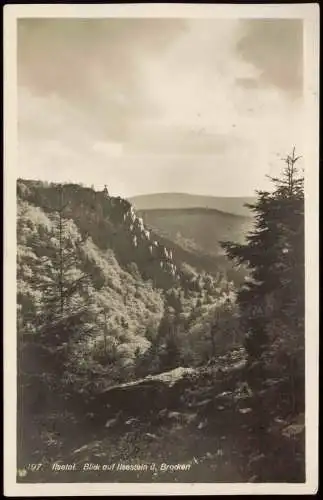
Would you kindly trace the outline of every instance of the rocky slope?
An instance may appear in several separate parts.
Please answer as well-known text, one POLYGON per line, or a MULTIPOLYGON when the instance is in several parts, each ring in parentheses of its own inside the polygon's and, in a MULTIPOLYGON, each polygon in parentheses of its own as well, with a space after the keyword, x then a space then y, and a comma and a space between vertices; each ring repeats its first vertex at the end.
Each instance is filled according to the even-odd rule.
POLYGON ((58 482, 138 482, 301 482, 304 478, 303 462, 304 452, 304 414, 292 419, 284 414, 284 406, 272 407, 269 387, 264 391, 261 401, 253 394, 245 380, 245 361, 243 352, 237 352, 218 360, 216 366, 190 370, 180 368, 160 375, 113 387, 92 401, 81 417, 68 407, 59 418, 53 414, 52 426, 47 426, 46 432, 41 432, 41 418, 35 421, 29 444, 33 449, 32 457, 34 462, 41 463, 41 470, 37 472, 25 469, 23 459, 19 465, 18 480, 29 482, 45 481, 58 482), (67 464, 73 464, 73 470, 64 470, 67 464), (265 411, 268 417, 266 421, 262 418, 265 411), (270 419, 272 424, 262 428, 270 419))

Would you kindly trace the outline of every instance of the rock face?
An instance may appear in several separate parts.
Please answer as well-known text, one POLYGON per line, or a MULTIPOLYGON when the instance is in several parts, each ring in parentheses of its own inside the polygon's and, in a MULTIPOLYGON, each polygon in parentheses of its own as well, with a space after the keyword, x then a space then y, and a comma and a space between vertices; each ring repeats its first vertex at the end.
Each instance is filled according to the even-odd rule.
POLYGON ((105 390, 95 402, 106 408, 109 407, 109 411, 112 412, 121 410, 127 413, 142 414, 158 411, 164 408, 174 409, 178 407, 180 398, 179 396, 184 387, 190 384, 189 376, 194 374, 195 370, 191 368, 178 367, 176 369, 156 375, 147 377, 131 382, 113 386, 105 390))

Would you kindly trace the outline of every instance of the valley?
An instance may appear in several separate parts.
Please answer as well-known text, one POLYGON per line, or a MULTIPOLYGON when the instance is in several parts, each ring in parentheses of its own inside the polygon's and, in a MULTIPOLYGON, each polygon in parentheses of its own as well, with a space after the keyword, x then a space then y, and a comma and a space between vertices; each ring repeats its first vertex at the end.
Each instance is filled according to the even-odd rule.
POLYGON ((169 208, 165 209, 161 209, 137 210, 144 222, 154 230, 158 234, 173 241, 183 249, 195 253, 199 253, 203 255, 222 256, 224 252, 220 244, 221 241, 234 241, 238 243, 244 242, 247 234, 252 229, 253 219, 249 217, 222 212, 216 209, 202 208, 180 208, 174 209, 169 208))
POLYGON ((71 482, 71 475, 78 475, 78 481, 121 482, 139 481, 144 482, 227 482, 297 481, 304 476, 304 415, 301 393, 295 396, 283 374, 276 379, 276 368, 267 371, 260 390, 254 387, 254 367, 245 348, 245 334, 237 301, 237 292, 249 276, 246 268, 234 266, 222 250, 221 240, 243 243, 253 221, 247 216, 203 207, 136 209, 128 200, 76 184, 59 184, 19 179, 17 185, 17 254, 18 438, 17 481, 22 482, 71 482), (27 463, 40 464, 36 471, 25 467, 27 463), (143 463, 156 464, 153 469, 140 467, 143 463))

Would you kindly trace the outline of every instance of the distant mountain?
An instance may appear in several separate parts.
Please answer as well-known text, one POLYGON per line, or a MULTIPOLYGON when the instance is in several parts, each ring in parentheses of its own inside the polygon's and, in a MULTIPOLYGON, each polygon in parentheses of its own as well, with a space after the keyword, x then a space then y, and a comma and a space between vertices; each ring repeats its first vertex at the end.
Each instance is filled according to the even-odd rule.
POLYGON ((154 194, 150 194, 137 196, 128 199, 137 210, 166 209, 200 208, 216 209, 231 214, 245 216, 252 216, 250 209, 246 208, 243 204, 255 202, 256 197, 217 197, 179 193, 158 193, 154 194))
POLYGON ((196 208, 188 208, 184 209, 162 209, 138 210, 138 214, 142 217, 144 224, 151 228, 155 233, 162 237, 172 241, 187 252, 215 257, 223 256, 223 250, 220 244, 221 241, 229 240, 239 243, 243 243, 247 234, 251 228, 253 223, 252 218, 219 211, 214 209, 196 208))

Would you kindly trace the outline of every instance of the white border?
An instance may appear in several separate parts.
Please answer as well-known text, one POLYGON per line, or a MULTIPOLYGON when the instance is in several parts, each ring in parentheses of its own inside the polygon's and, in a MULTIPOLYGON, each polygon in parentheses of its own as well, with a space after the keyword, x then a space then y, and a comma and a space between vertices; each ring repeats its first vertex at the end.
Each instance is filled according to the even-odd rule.
POLYGON ((316 2, 311 4, 215 5, 164 4, 86 5, 80 4, 8 5, 4 7, 4 223, 4 433, 4 492, 6 496, 67 496, 152 495, 157 494, 168 495, 265 494, 315 494, 318 487, 318 348, 319 302, 318 298, 319 234, 318 225, 319 131, 319 6, 316 2), (303 484, 270 484, 236 483, 222 484, 151 483, 112 484, 108 483, 16 484, 16 286, 16 209, 17 111, 16 24, 19 17, 72 17, 85 18, 116 17, 214 18, 299 18, 304 20, 304 87, 307 121, 307 139, 304 153, 305 163, 305 193, 306 241, 305 246, 306 268, 306 471, 307 482, 303 484))

